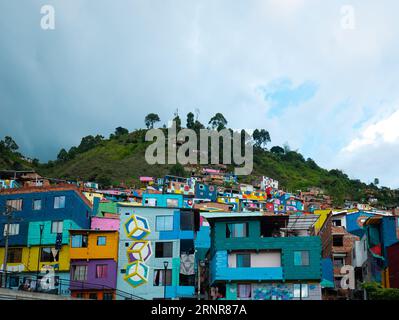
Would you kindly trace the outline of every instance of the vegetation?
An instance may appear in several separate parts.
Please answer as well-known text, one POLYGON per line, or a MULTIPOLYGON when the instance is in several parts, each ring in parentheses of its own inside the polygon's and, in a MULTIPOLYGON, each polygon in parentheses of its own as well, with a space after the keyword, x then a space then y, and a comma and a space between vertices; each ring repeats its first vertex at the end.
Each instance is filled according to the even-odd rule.
MULTIPOLYGON (((34 168, 43 176, 63 179, 96 181, 103 185, 114 185, 137 186, 139 176, 162 176, 168 174, 185 176, 184 168, 180 165, 148 165, 144 157, 146 148, 151 142, 145 142, 146 129, 140 129, 129 133, 127 129, 118 126, 108 140, 100 135, 83 137, 79 145, 71 147, 68 151, 61 149, 56 160, 41 165, 37 160, 28 163, 17 151, 18 145, 9 137, 0 142, 0 169, 9 169, 34 168)), ((299 152, 291 150, 288 145, 282 146, 273 146, 269 151, 264 147, 271 141, 270 134, 264 129, 256 129, 253 134, 254 152, 254 167, 252 175, 264 175, 277 179, 284 190, 294 192, 312 187, 320 187, 333 197, 334 205, 338 207, 343 205, 345 200, 365 202, 370 198, 374 198, 378 200, 377 206, 384 208, 399 206, 399 191, 379 186, 377 182, 366 184, 358 180, 351 180, 345 173, 338 169, 328 170, 321 168, 310 158, 305 159, 299 152)), ((198 132, 204 125, 194 118, 194 114, 190 112, 187 116, 187 126, 198 132)), ((215 129, 219 129, 227 125, 227 121, 222 114, 216 114, 210 123, 215 129)), ((251 176, 240 177, 241 182, 251 182, 251 176)), ((147 127, 154 126, 152 121, 147 127)), ((167 129, 161 129, 166 133, 167 129)), ((156 117, 151 117, 155 121, 156 117)))
POLYGON ((367 291, 368 300, 399 300, 399 289, 393 288, 383 288, 380 283, 374 282, 363 283, 363 288, 367 291))

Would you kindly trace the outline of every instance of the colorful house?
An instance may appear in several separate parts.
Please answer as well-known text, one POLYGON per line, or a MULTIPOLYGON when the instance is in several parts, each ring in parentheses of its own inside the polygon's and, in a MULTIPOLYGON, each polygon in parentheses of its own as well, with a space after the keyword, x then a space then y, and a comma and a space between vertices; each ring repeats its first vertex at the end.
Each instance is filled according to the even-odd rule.
POLYGON ((119 255, 117 277, 117 289, 147 299, 164 298, 171 299, 195 297, 195 254, 194 239, 199 227, 199 216, 198 211, 185 209, 162 207, 133 207, 120 205, 119 209, 120 219, 120 232, 119 255))
POLYGON ((313 225, 317 221, 317 217, 309 215, 299 216, 263 216, 259 212, 249 213, 203 213, 204 218, 208 220, 211 228, 211 247, 209 253, 211 295, 229 300, 259 300, 287 300, 300 299, 307 300, 321 300, 321 243, 320 238, 313 235, 313 225))
MULTIPOLYGON (((0 192, 0 208, 11 207, 13 216, 8 229, 9 239, 7 270, 14 273, 10 287, 34 286, 43 291, 57 290, 63 294, 69 294, 69 253, 69 241, 68 230, 88 228, 90 224, 90 217, 92 213, 91 203, 86 198, 77 188, 71 185, 60 185, 49 187, 35 187, 16 189, 8 189, 0 192), (51 277, 50 286, 47 281, 40 281, 36 286, 36 276, 45 280, 51 277)), ((0 237, 0 258, 3 262, 5 238, 0 237)), ((6 217, 0 216, 0 228, 5 233, 7 222, 6 217)))
POLYGON ((71 296, 81 298, 101 300, 115 300, 117 260, 118 262, 119 219, 101 218, 94 218, 92 222, 92 229, 88 230, 70 230, 70 260, 71 258, 70 284, 71 296))

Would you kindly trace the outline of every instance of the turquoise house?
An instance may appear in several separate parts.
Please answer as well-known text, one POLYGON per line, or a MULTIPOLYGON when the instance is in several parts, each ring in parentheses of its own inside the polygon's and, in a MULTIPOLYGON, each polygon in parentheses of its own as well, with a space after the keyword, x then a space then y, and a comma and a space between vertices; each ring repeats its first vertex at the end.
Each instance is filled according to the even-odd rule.
POLYGON ((319 217, 312 215, 294 216, 282 215, 265 216, 258 212, 250 213, 229 213, 203 213, 204 218, 209 222, 210 226, 211 247, 208 255, 209 263, 209 281, 211 288, 211 296, 231 300, 321 300, 321 239, 313 234, 313 226, 319 217))

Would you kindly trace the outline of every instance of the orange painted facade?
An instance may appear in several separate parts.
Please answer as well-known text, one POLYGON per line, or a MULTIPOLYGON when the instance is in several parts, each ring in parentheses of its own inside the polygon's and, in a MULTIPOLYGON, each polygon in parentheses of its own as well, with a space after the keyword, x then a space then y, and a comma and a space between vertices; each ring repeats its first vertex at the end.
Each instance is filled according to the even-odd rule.
POLYGON ((70 260, 81 260, 104 259, 112 259, 117 262, 118 258, 118 245, 119 237, 117 231, 109 231, 87 230, 71 230, 70 232, 71 236, 76 235, 86 235, 88 238, 87 247, 73 247, 71 239, 70 250, 70 260), (105 239, 105 245, 104 242, 104 237, 105 239))

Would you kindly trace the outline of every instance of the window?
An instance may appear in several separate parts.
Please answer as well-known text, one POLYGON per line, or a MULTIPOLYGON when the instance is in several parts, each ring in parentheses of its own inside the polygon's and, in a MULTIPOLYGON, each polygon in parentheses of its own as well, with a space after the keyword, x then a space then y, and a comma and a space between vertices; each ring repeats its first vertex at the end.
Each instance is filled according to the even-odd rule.
POLYGON ((251 297, 251 284, 238 284, 237 287, 237 298, 246 299, 252 298, 251 297))
POLYGON ((294 265, 297 266, 308 266, 309 264, 309 251, 294 251, 294 265))
POLYGON ((184 211, 182 210, 180 214, 180 230, 185 230, 192 231, 194 228, 194 215, 192 211, 184 211))
POLYGON ((156 286, 170 286, 172 282, 172 271, 171 269, 167 269, 166 272, 166 285, 165 283, 165 279, 164 274, 165 276, 165 270, 163 269, 155 269, 154 272, 154 281, 153 285, 156 286))
POLYGON ((333 246, 342 247, 343 245, 343 235, 333 235, 333 246))
POLYGON ((251 257, 249 253, 244 253, 246 254, 236 254, 236 267, 250 267, 251 257))
POLYGON ((334 220, 332 221, 333 225, 333 226, 337 227, 342 226, 341 220, 334 220))
POLYGON ((40 249, 40 261, 43 262, 57 262, 59 258, 59 252, 57 249, 56 253, 57 251, 56 255, 53 254, 54 248, 46 247, 44 247, 40 249))
POLYGON ((96 278, 107 278, 107 274, 108 266, 104 264, 99 264, 101 265, 96 265, 96 278))
POLYGON ((196 279, 195 275, 187 275, 180 273, 179 276, 179 285, 182 286, 195 286, 195 283, 196 279))
POLYGON ((226 238, 240 238, 247 237, 248 235, 248 223, 232 223, 230 224, 226 224, 226 238))
POLYGON ((87 280, 87 266, 83 265, 79 266, 73 266, 73 280, 78 281, 83 281, 87 280))
POLYGON ((86 248, 88 244, 88 239, 87 235, 72 235, 71 242, 71 247, 74 248, 86 248))
POLYGON ((145 205, 152 206, 154 206, 154 208, 157 204, 157 200, 153 198, 148 198, 146 199, 145 200, 145 205))
POLYGON ((18 235, 19 233, 19 224, 5 224, 4 227, 3 236, 6 236, 7 234, 7 225, 8 227, 8 234, 9 236, 18 235))
POLYGON ((294 284, 294 298, 308 298, 309 294, 308 285, 306 284, 294 284))
POLYGON ((22 210, 23 200, 21 199, 17 199, 13 200, 8 200, 6 201, 6 205, 10 207, 15 211, 20 211, 22 210))
POLYGON ((180 255, 183 254, 194 254, 195 250, 194 241, 193 239, 181 239, 180 242, 180 255))
POLYGON ((89 299, 93 300, 97 300, 97 293, 89 293, 89 299))
POLYGON ((33 210, 41 210, 42 206, 42 201, 39 199, 35 199, 37 200, 33 200, 33 210))
POLYGON ((345 261, 344 257, 334 257, 333 260, 334 267, 339 268, 340 268, 345 265, 345 261))
POLYGON ((173 216, 171 215, 169 216, 157 216, 156 219, 156 231, 172 231, 173 229, 173 216))
POLYGON ((23 249, 21 248, 8 248, 7 261, 9 263, 21 263, 22 261, 22 253, 23 249))
POLYGON ((103 295, 103 300, 113 300, 113 293, 108 292, 104 292, 103 295))
POLYGON ((57 209, 61 208, 65 208, 65 196, 57 196, 55 197, 54 198, 54 208, 57 209))
POLYGON ((97 246, 105 246, 106 244, 106 236, 98 236, 97 239, 97 246))
POLYGON ((167 207, 178 207, 178 199, 167 199, 166 201, 167 203, 167 207))
POLYGON ((172 257, 173 253, 173 242, 156 242, 155 245, 155 257, 158 258, 168 257, 172 257))
POLYGON ((62 233, 63 231, 63 221, 54 221, 52 222, 51 233, 62 233))

